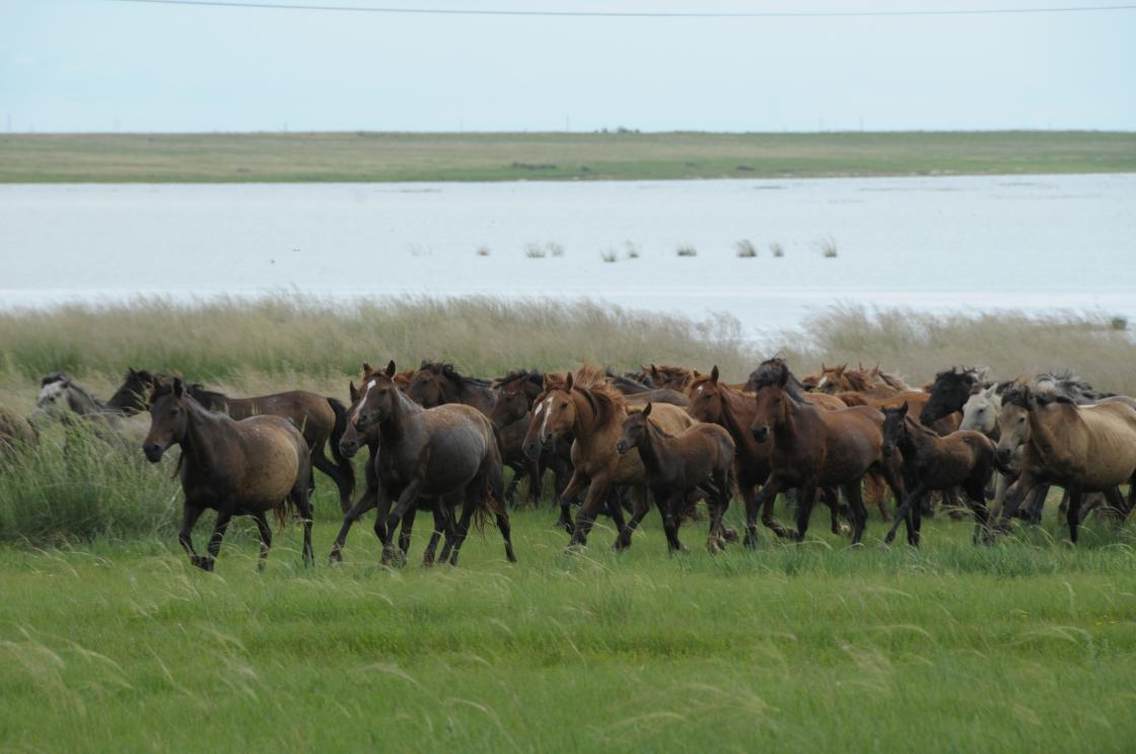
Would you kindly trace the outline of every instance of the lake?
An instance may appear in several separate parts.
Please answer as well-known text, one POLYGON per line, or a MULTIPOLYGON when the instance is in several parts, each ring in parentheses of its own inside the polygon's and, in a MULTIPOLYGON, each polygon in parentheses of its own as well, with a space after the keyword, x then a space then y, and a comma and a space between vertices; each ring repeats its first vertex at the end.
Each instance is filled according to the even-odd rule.
POLYGON ((796 326, 806 317, 836 303, 943 313, 1012 309, 1040 315, 1066 310, 1136 317, 1136 175, 882 178, 634 182, 385 184, 0 185, 0 302, 6 307, 44 306, 67 302, 114 302, 149 293, 188 299, 224 294, 257 296, 289 289, 340 299, 402 295, 455 296, 485 294, 509 298, 592 299, 637 309, 667 311, 701 319, 715 312, 731 312, 752 337, 796 326), (743 238, 756 244, 758 258, 737 258, 734 245, 743 238), (828 259, 820 251, 826 240, 835 245, 837 257, 828 259), (695 248, 696 256, 678 257, 679 246, 695 248), (525 256, 529 246, 545 252, 543 259, 525 256), (770 244, 781 244, 785 256, 774 259, 770 244))

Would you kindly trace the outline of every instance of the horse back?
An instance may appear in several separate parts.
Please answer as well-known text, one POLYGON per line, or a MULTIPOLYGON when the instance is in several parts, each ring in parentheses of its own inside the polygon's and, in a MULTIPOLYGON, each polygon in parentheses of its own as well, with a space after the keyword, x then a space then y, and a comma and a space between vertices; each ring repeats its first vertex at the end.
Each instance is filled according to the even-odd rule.
POLYGON ((280 393, 244 398, 226 398, 227 413, 234 419, 243 419, 260 415, 271 415, 285 418, 299 428, 310 447, 330 436, 335 424, 335 413, 327 397, 307 391, 288 391, 280 393))

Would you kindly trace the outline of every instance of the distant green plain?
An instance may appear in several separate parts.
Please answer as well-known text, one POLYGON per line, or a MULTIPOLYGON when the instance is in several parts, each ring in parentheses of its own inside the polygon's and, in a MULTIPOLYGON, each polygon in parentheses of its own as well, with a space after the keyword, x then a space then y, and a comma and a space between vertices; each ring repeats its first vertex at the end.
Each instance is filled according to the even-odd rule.
POLYGON ((1093 173, 1136 172, 1136 132, 921 132, 796 134, 671 132, 663 133, 371 133, 133 134, 25 134, 0 136, 0 182, 354 182, 546 180, 638 180, 724 178, 1093 173))

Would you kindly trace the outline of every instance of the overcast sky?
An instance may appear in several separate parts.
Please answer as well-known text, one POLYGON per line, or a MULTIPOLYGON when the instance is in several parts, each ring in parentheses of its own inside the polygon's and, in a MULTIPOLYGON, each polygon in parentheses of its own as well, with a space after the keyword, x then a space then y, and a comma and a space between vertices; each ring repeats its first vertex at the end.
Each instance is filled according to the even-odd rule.
MULTIPOLYGON (((488 130, 591 130, 606 127, 743 131, 1056 128, 1136 130, 1136 11, 935 17, 704 19, 427 16, 147 5, 90 0, 0 0, 0 129, 11 131, 488 130)), ((1084 0, 740 0, 712 3, 701 0, 608 0, 584 3, 567 0, 327 0, 327 4, 414 7, 627 10, 776 10, 998 8, 1092 5, 1084 0)))

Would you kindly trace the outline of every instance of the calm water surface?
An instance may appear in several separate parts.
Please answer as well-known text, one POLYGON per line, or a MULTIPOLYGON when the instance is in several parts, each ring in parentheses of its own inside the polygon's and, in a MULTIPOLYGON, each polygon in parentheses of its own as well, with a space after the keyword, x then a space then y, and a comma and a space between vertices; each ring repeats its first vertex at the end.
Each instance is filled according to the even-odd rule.
POLYGON ((790 327, 830 304, 845 303, 936 312, 1014 309, 1041 315, 1062 309, 1136 317, 1136 175, 1099 176, 954 177, 797 180, 452 184, 0 185, 0 303, 10 308, 80 301, 118 301, 146 293, 188 298, 221 294, 262 295, 287 289, 340 298, 422 294, 594 300, 703 318, 714 312, 731 312, 753 336, 790 327), (527 258, 525 248, 553 242, 564 249, 561 257, 527 258), (744 237, 758 245, 757 259, 738 259, 733 246, 744 237), (824 259, 818 245, 826 237, 836 242, 837 258, 824 259), (675 256, 680 244, 696 248, 693 259, 675 256), (785 257, 772 258, 770 243, 781 243, 785 257), (615 264, 602 261, 605 250, 619 256, 615 264))

